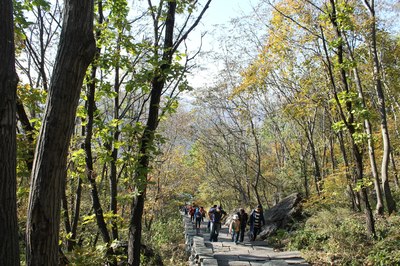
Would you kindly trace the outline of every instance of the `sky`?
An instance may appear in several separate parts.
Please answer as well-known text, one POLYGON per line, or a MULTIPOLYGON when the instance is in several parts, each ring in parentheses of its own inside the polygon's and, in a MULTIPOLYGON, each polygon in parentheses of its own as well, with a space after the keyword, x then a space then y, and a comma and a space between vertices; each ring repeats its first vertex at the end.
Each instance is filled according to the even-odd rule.
POLYGON ((228 23, 230 19, 240 16, 243 12, 246 13, 250 12, 252 9, 252 7, 256 1, 252 0, 213 0, 210 5, 209 9, 207 10, 202 23, 209 25, 224 23, 228 23))
MULTIPOLYGON (((228 25, 231 20, 242 16, 251 13, 254 7, 259 0, 212 0, 201 21, 194 32, 190 35, 188 44, 196 50, 200 42, 202 43, 202 51, 207 52, 211 52, 220 46, 213 35, 218 33, 224 25, 228 25), (203 32, 207 32, 207 34, 203 37, 202 42, 200 37, 203 32)), ((198 70, 192 75, 188 75, 189 84, 195 88, 203 86, 210 83, 210 72, 215 72, 217 67, 215 64, 209 64, 206 59, 199 55, 197 62, 201 62, 200 66, 203 70, 198 70)), ((205 0, 201 1, 205 3, 205 0)))

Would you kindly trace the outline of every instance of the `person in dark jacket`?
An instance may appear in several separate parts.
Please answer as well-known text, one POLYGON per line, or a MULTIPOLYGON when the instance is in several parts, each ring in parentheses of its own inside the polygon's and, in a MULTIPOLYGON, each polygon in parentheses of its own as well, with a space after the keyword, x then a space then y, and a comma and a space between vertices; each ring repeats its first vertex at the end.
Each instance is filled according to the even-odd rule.
POLYGON ((226 216, 226 212, 219 206, 215 207, 217 208, 211 208, 209 212, 210 222, 210 242, 217 242, 220 229, 221 229, 221 223, 225 216, 226 216))
POLYGON ((240 227, 239 238, 239 242, 243 242, 244 240, 244 236, 246 228, 246 227, 248 220, 248 215, 243 208, 240 208, 239 213, 240 227))
POLYGON ((212 219, 211 215, 215 210, 217 207, 217 205, 212 205, 214 206, 210 208, 207 214, 207 215, 209 219, 208 218, 207 230, 205 231, 210 232, 212 231, 210 231, 211 223, 211 219, 212 219))
POLYGON ((265 221, 261 205, 258 205, 257 208, 256 208, 251 212, 249 220, 250 228, 250 240, 254 242, 257 236, 261 231, 262 226, 266 225, 265 224, 265 221))

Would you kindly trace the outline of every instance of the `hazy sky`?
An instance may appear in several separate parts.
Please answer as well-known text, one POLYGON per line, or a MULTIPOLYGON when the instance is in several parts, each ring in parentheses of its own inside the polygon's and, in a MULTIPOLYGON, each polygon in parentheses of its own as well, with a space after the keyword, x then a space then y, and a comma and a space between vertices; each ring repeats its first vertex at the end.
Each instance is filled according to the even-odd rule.
MULTIPOLYGON (((219 45, 216 40, 216 36, 223 34, 222 25, 227 25, 231 19, 237 18, 243 16, 252 12, 253 6, 260 0, 212 0, 209 8, 204 15, 200 23, 194 32, 189 37, 188 43, 192 49, 197 49, 200 42, 201 33, 208 32, 202 40, 202 52, 211 52, 215 49, 218 49, 219 45), (215 36, 212 35, 217 32, 215 36)), ((217 67, 214 63, 213 65, 208 64, 206 59, 200 55, 197 60, 201 67, 207 70, 197 71, 188 77, 192 86, 197 87, 210 82, 210 76, 208 72, 215 72, 217 67)), ((225 34, 229 35, 229 31, 225 34)))
POLYGON ((253 0, 213 0, 210 5, 210 7, 207 11, 204 18, 203 23, 210 25, 223 23, 227 22, 231 19, 240 16, 243 12, 246 13, 250 12, 252 10, 252 6, 257 1, 253 0))

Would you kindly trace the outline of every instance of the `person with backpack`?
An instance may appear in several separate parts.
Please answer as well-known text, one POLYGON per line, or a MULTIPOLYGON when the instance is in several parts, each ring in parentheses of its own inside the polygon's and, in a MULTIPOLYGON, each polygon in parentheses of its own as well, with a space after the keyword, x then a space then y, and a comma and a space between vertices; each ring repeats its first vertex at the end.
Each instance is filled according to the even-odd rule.
POLYGON ((212 231, 210 231, 211 221, 211 213, 213 213, 213 212, 217 207, 217 205, 212 205, 214 206, 210 208, 208 212, 208 219, 207 230, 205 231, 210 232, 212 231))
POLYGON ((261 231, 262 226, 266 225, 265 224, 265 221, 261 205, 258 205, 257 208, 256 208, 251 212, 249 220, 250 228, 250 240, 254 242, 257 236, 261 231))
POLYGON ((203 214, 201 210, 201 208, 196 208, 194 215, 195 219, 195 223, 196 229, 199 228, 200 228, 202 219, 203 218, 203 214))
POLYGON ((215 207, 217 208, 212 208, 209 210, 210 224, 210 242, 217 242, 220 229, 221 229, 221 221, 225 218, 226 214, 226 212, 219 206, 215 207))
POLYGON ((240 208, 239 213, 240 227, 239 238, 239 242, 243 242, 244 240, 244 235, 246 230, 246 226, 248 221, 248 215, 243 208, 240 208))

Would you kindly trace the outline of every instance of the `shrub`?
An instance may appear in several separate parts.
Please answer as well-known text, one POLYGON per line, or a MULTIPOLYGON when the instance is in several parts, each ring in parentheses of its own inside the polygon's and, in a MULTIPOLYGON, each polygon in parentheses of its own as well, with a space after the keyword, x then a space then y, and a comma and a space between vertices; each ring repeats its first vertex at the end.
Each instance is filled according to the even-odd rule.
POLYGON ((291 248, 302 250, 309 259, 313 261, 317 260, 322 263, 332 263, 342 265, 348 265, 361 260, 367 256, 365 245, 370 241, 365 232, 361 214, 353 214, 350 210, 343 208, 333 208, 333 209, 321 211, 308 219, 301 230, 293 233, 289 246, 291 248))
POLYGON ((370 265, 398 265, 400 262, 400 252, 399 248, 400 244, 400 233, 397 228, 400 228, 400 217, 397 215, 393 215, 387 218, 380 217, 376 222, 377 240, 374 245, 372 245, 369 251, 368 255, 366 259, 366 263, 370 265))
MULTIPOLYGON (((184 243, 183 225, 181 216, 177 211, 168 218, 164 217, 160 219, 158 219, 153 223, 150 231, 144 232, 146 244, 152 247, 161 257, 164 265, 187 265, 187 257, 185 252, 184 243)), ((147 265, 155 265, 151 263, 147 265)))

